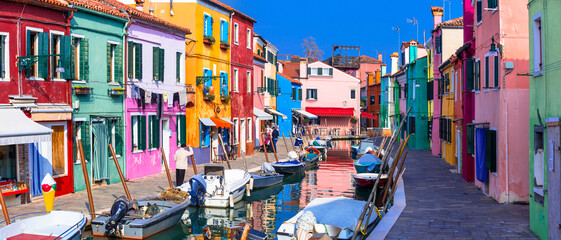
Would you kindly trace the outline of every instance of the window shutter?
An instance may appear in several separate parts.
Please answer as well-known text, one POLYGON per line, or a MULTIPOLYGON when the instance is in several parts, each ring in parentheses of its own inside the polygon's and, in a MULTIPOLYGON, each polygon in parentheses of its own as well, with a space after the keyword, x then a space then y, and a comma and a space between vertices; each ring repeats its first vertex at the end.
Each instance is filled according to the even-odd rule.
POLYGON ((164 67, 165 54, 165 50, 161 48, 160 49, 159 66, 159 75, 160 81, 164 81, 164 71, 165 65, 164 67))
POLYGON ((90 158, 91 145, 90 138, 91 134, 90 133, 90 124, 92 124, 88 121, 84 121, 82 124, 82 135, 81 137, 82 141, 82 145, 84 154, 84 158, 86 161, 87 162, 90 158))
POLYGON ((333 68, 329 68, 329 75, 331 75, 332 77, 333 73, 333 68))
POLYGON ((291 92, 291 97, 290 95, 291 100, 295 100, 296 93, 295 95, 296 88, 292 87, 291 92))
POLYGON ((112 66, 111 57, 111 51, 112 45, 109 43, 107 43, 107 82, 111 82, 111 74, 112 76, 111 69, 111 64, 112 66))
POLYGON ((318 70, 318 75, 322 75, 323 68, 316 68, 318 69, 317 72, 318 70))
POLYGON ((208 20, 209 16, 208 15, 204 15, 204 25, 203 34, 204 36, 208 36, 208 20))
MULTIPOLYGON (((39 47, 38 51, 39 55, 48 55, 49 53, 49 33, 40 32, 38 36, 39 40, 39 47)), ((48 61, 49 63, 49 58, 45 57, 43 57, 38 60, 38 77, 43 78, 45 79, 49 77, 49 68, 48 61)))
POLYGON ((124 152, 124 140, 125 140, 123 123, 124 119, 120 119, 120 120, 115 121, 115 128, 116 137, 115 135, 116 147, 117 155, 122 155, 124 152))
POLYGON ((311 69, 309 66, 307 69, 307 75, 311 75, 311 69))
POLYGON ((434 81, 431 81, 427 83, 427 100, 429 101, 433 100, 434 85, 434 81))
POLYGON ((474 88, 474 70, 473 59, 468 59, 467 58, 465 67, 466 75, 466 90, 473 90, 474 88))
POLYGON ((159 148, 160 146, 160 119, 157 118, 157 116, 154 116, 154 124, 153 129, 154 135, 153 133, 154 139, 154 146, 155 148, 159 148))
MULTIPOLYGON (((134 151, 134 129, 135 128, 131 127, 131 132, 130 130, 131 136, 131 142, 130 140, 131 148, 131 152, 134 151)), ((140 118, 138 118, 138 121, 136 126, 138 134, 140 134, 139 128, 140 124, 140 118)), ((130 122, 131 126, 135 126, 133 124, 135 116, 131 116, 131 120, 130 122)))
POLYGON ((157 47, 153 47, 153 79, 154 81, 158 81, 159 79, 159 59, 160 55, 159 52, 159 48, 157 47))
POLYGON ((494 87, 499 87, 499 58, 498 56, 494 56, 494 87))
POLYGON ((302 99, 302 90, 300 87, 298 90, 298 100, 301 101, 302 99))
POLYGON ((488 88, 490 86, 489 79, 490 75, 489 77, 489 68, 490 70, 489 63, 490 65, 489 60, 489 56, 486 56, 485 59, 485 88, 488 88))
POLYGON ((66 38, 67 43, 65 43, 67 47, 67 51, 66 53, 67 59, 65 67, 65 79, 74 79, 75 63, 74 58, 75 60, 75 48, 73 38, 70 36, 62 36, 66 38))
POLYGON ((213 17, 210 17, 209 32, 209 36, 213 36, 213 25, 214 21, 213 17))
POLYGON ((488 8, 491 8, 492 9, 497 7, 497 0, 488 0, 488 8))
POLYGON ((139 116, 139 118, 140 128, 138 132, 139 134, 138 149, 143 150, 147 149, 146 148, 146 141, 147 143, 146 134, 146 116, 139 116))
MULTIPOLYGON (((26 52, 27 56, 31 56, 32 55, 31 50, 31 31, 28 30, 26 35, 26 52)), ((30 77, 31 73, 31 71, 32 70, 28 69, 26 71, 26 76, 29 77, 30 77)))
POLYGON ((482 1, 478 0, 476 5, 477 11, 477 21, 480 22, 482 21, 482 1))
POLYGON ((479 90, 480 88, 480 61, 477 61, 475 64, 475 90, 479 90))
MULTIPOLYGON (((56 57, 50 57, 50 62, 51 66, 49 70, 50 70, 51 78, 53 78, 54 79, 56 75, 56 71, 57 63, 56 57)), ((2 50, 3 40, 3 36, 0 36, 0 78, 4 77, 3 76, 2 74, 3 69, 2 65, 3 55, 2 50)), ((55 47, 56 49, 56 45, 55 36, 57 35, 51 35, 50 42, 50 50, 49 54, 56 54, 55 47)), ((62 41, 63 40, 59 39, 60 43, 61 48, 62 46, 62 41)), ((60 54, 62 54, 62 47, 60 50, 60 54)))
POLYGON ((143 57, 142 44, 138 43, 136 44, 135 45, 135 52, 136 50, 135 59, 135 68, 136 66, 135 73, 135 78, 138 79, 142 79, 143 77, 143 57))
POLYGON ((115 82, 123 83, 123 46, 121 45, 116 45, 115 48, 115 72, 114 74, 115 78, 115 82))
POLYGON ((466 134, 467 142, 467 146, 466 153, 469 154, 473 154, 475 153, 474 148, 474 135, 475 129, 473 125, 468 125, 467 128, 467 136, 466 134))
POLYGON ((80 80, 88 80, 89 73, 89 69, 88 52, 89 46, 88 39, 83 38, 81 39, 80 40, 80 80))
POLYGON ((494 130, 487 130, 485 133, 485 138, 486 136, 485 142, 486 146, 485 147, 485 157, 486 169, 492 172, 496 172, 496 131, 494 130))
POLYGON ((136 50, 135 45, 132 41, 128 41, 127 44, 127 77, 130 79, 134 79, 134 67, 136 63, 135 59, 134 58, 135 48, 136 50))
POLYGON ((5 36, 0 36, 0 78, 4 78, 5 76, 5 65, 4 61, 5 55, 5 36))
POLYGON ((180 122, 180 133, 181 139, 180 143, 182 144, 186 144, 186 115, 181 115, 179 116, 181 121, 180 122))
POLYGON ((178 84, 181 80, 181 67, 180 69, 181 61, 181 52, 177 52, 176 55, 176 81, 178 84))

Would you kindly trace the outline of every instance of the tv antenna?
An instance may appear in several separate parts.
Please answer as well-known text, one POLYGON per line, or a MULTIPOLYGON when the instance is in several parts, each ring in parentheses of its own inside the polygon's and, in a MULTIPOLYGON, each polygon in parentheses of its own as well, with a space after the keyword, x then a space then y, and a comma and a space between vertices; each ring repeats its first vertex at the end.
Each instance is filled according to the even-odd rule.
POLYGON ((398 33, 398 41, 400 45, 400 49, 401 47, 401 43, 402 45, 400 38, 400 27, 398 26, 394 27, 391 28, 398 33))
POLYGON ((416 41, 418 41, 419 37, 419 27, 418 23, 419 23, 417 19, 414 17, 411 19, 406 19, 407 24, 408 23, 412 23, 415 27, 416 24, 417 30, 417 36, 416 41))

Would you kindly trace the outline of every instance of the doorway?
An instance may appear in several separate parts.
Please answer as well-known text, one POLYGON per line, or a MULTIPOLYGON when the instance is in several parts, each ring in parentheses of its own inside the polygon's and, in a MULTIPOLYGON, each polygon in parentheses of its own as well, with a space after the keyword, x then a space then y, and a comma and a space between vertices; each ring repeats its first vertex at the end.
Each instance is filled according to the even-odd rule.
POLYGON ((94 122, 92 125, 93 154, 92 169, 93 178, 94 182, 100 182, 109 178, 108 167, 108 146, 109 142, 107 132, 107 127, 104 122, 94 122))
MULTIPOLYGON (((171 134, 169 118, 162 118, 162 151, 163 151, 167 161, 168 169, 170 166, 170 157, 169 152, 170 154, 170 144, 171 134)), ((162 160, 162 170, 165 170, 165 166, 163 164, 163 158, 162 160)))
POLYGON ((246 141, 246 123, 245 119, 240 119, 240 136, 239 140, 240 154, 245 154, 246 150, 245 139, 246 141))

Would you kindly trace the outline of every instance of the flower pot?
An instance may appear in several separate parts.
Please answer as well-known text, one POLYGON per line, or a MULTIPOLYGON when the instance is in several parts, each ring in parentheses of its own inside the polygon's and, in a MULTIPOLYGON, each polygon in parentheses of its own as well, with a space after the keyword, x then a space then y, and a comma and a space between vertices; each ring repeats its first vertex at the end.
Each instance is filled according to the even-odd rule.
POLYGON ((87 87, 80 87, 76 88, 75 86, 74 90, 76 95, 85 95, 90 94, 91 88, 87 87))

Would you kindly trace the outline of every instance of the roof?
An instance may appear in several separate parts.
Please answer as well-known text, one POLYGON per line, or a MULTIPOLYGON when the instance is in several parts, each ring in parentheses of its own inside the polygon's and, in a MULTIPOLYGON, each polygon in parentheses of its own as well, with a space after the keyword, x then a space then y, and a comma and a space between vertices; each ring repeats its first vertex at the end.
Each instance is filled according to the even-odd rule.
POLYGON ((276 73, 287 79, 293 83, 295 84, 302 85, 302 83, 301 82, 290 77, 282 73, 278 72, 276 73))
POLYGON ((370 56, 369 56, 364 55, 360 56, 360 63, 376 64, 380 64, 385 65, 383 61, 381 60, 370 57, 370 56))
POLYGON ((267 60, 259 55, 255 53, 253 54, 254 58, 255 58, 264 62, 268 61, 267 60))
POLYGON ((225 9, 229 11, 232 11, 238 14, 244 18, 245 18, 255 23, 257 21, 252 18, 233 8, 228 5, 225 4, 217 0, 205 0, 207 1, 225 9))
POLYGON ((284 65, 283 70, 283 74, 292 78, 299 78, 300 76, 300 63, 295 63, 288 61, 282 60, 278 60, 284 65))
POLYGON ((124 11, 124 9, 118 9, 121 7, 115 7, 118 5, 113 5, 108 2, 112 0, 107 1, 93 0, 70 0, 70 4, 92 10, 111 15, 125 19, 129 19, 127 15, 124 11))
POLYGON ((60 10, 71 10, 73 9, 68 6, 69 5, 67 1, 61 0, 8 0, 8 1, 20 3, 29 4, 47 8, 55 9, 60 10))
POLYGON ((456 56, 454 53, 451 57, 450 57, 445 61, 438 67, 440 71, 443 71, 447 66, 451 65, 451 63, 455 60, 456 56))
POLYGON ((425 45, 419 44, 419 42, 413 39, 411 41, 407 42, 402 42, 402 44, 401 48, 406 48, 412 45, 413 43, 416 44, 417 47, 422 49, 426 48, 423 46, 425 45))
POLYGON ((191 34, 191 33, 190 29, 179 26, 166 21, 149 14, 132 7, 124 4, 120 2, 113 0, 104 0, 106 1, 117 7, 124 9, 127 13, 131 15, 135 18, 148 22, 155 24, 182 32, 186 34, 191 34))
POLYGON ((463 17, 459 17, 459 18, 452 19, 438 24, 437 26, 440 27, 440 26, 453 27, 462 27, 463 25, 463 17))

